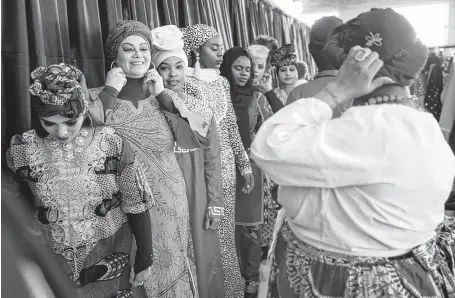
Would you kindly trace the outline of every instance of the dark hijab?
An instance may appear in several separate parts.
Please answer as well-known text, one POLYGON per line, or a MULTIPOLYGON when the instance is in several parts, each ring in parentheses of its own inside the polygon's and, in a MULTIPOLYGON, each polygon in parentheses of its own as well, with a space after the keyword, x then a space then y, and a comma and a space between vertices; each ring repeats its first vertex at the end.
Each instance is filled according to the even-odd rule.
POLYGON ((233 47, 225 52, 222 63, 220 67, 220 74, 226 78, 230 85, 230 93, 231 99, 237 118, 237 122, 241 138, 245 149, 249 149, 251 144, 249 117, 248 108, 253 98, 254 91, 253 82, 253 64, 247 50, 240 47, 233 47), (244 87, 240 87, 235 84, 232 74, 232 65, 240 56, 245 56, 249 58, 251 65, 250 77, 244 87))

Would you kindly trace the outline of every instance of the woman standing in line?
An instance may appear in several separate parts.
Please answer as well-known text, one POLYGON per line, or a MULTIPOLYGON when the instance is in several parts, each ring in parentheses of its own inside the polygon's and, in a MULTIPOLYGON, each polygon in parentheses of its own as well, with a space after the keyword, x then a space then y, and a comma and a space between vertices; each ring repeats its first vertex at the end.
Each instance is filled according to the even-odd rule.
MULTIPOLYGON (((198 283, 199 298, 219 298, 224 297, 224 278, 218 229, 224 213, 222 190, 220 143, 213 112, 206 103, 184 92, 185 74, 188 63, 188 59, 183 49, 183 34, 175 25, 169 25, 152 29, 153 44, 152 53, 152 61, 156 66, 158 72, 163 79, 164 87, 176 92, 177 97, 173 99, 173 105, 182 116, 187 118, 193 131, 209 141, 206 146, 200 143, 199 148, 187 149, 186 143, 178 139, 174 151, 185 181, 189 206, 190 221, 194 255, 189 256, 195 261, 198 283)), ((169 119, 176 121, 177 115, 166 113, 169 119)), ((198 143, 201 138, 193 139, 198 143)), ((197 147, 190 144, 189 148, 197 147)), ((181 136, 176 131, 174 135, 181 136)), ((185 137, 191 138, 192 134, 185 137)))
POLYGON ((113 69, 108 72, 105 86, 92 91, 95 101, 91 105, 101 107, 103 112, 99 115, 107 125, 116 129, 129 143, 135 152, 145 171, 146 178, 151 186, 156 202, 151 211, 154 257, 151 277, 143 284, 148 297, 179 298, 197 297, 197 282, 194 262, 189 257, 193 252, 190 229, 188 204, 184 179, 179 167, 174 151, 174 135, 160 106, 160 102, 170 102, 169 97, 164 88, 162 79, 151 65, 151 52, 152 40, 150 28, 139 22, 131 21, 119 21, 111 31, 106 42, 106 56, 113 61, 113 69))
POLYGON ((223 60, 224 47, 220 36, 214 28, 201 24, 197 24, 184 29, 185 52, 192 62, 192 67, 188 68, 185 90, 187 94, 207 103, 213 111, 220 139, 221 149, 223 195, 225 213, 220 225, 220 233, 221 249, 224 273, 225 297, 230 298, 242 297, 244 286, 239 268, 235 244, 235 205, 236 183, 242 183, 236 180, 236 167, 245 180, 245 190, 250 191, 253 187, 253 179, 251 167, 248 155, 242 143, 233 106, 231 102, 229 82, 217 73, 223 60))

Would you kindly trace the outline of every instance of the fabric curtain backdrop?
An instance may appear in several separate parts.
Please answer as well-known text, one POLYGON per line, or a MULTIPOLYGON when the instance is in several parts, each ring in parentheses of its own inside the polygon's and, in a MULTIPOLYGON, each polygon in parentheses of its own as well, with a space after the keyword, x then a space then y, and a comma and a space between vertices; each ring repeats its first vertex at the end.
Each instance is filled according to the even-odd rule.
POLYGON ((23 132, 31 128, 36 119, 32 119, 29 93, 28 89, 31 82, 30 72, 38 66, 46 66, 50 64, 63 62, 72 64, 82 70, 86 78, 88 87, 100 86, 104 84, 106 72, 109 70, 111 61, 106 60, 104 54, 104 44, 110 30, 118 20, 127 19, 139 20, 153 28, 159 26, 173 24, 181 28, 198 23, 203 23, 214 27, 221 33, 226 49, 235 46, 247 46, 257 35, 266 34, 277 38, 281 44, 291 42, 295 44, 298 57, 308 63, 307 26, 286 15, 263 0, 86 0, 16 0, 2 2, 2 155, 7 150, 12 135, 23 132))

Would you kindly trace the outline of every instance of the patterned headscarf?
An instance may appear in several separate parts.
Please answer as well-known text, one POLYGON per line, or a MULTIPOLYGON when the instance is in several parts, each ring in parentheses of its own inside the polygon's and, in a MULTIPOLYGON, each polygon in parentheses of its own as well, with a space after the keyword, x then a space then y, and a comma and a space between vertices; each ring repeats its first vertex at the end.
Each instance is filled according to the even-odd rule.
POLYGON ((184 44, 183 39, 183 35, 179 28, 173 25, 168 25, 153 29, 152 31, 153 45, 151 59, 157 68, 166 58, 172 57, 178 57, 182 59, 185 66, 188 66, 188 59, 183 49, 184 44))
POLYGON ((272 65, 278 69, 283 66, 296 65, 297 59, 295 53, 293 44, 287 44, 278 49, 273 55, 272 58, 272 62, 271 60, 272 65))
POLYGON ((32 95, 36 96, 38 100, 34 100, 33 105, 39 116, 45 116, 63 113, 74 117, 81 113, 86 113, 88 105, 87 98, 88 94, 81 71, 71 65, 62 63, 48 66, 49 67, 38 67, 30 74, 34 81, 30 86, 29 90, 32 95))
POLYGON ((213 37, 221 35, 216 31, 216 29, 210 26, 203 24, 197 24, 188 27, 183 30, 184 38, 184 50, 189 59, 191 56, 191 52, 194 50, 199 50, 200 48, 205 42, 213 37))
POLYGON ((369 11, 361 14, 357 17, 335 28, 330 35, 325 46, 324 51, 334 65, 339 69, 346 58, 349 51, 353 46, 359 45, 363 47, 367 47, 378 53, 380 58, 385 63, 376 76, 385 76, 390 78, 402 86, 410 86, 424 68, 428 53, 427 47, 417 38, 415 30, 406 18, 400 14, 389 8, 385 9, 378 9, 374 8, 369 11))
POLYGON ((106 51, 106 57, 112 60, 115 60, 117 56, 119 46, 124 39, 130 36, 135 35, 139 36, 149 43, 149 47, 151 47, 152 43, 151 31, 149 27, 142 23, 138 21, 132 20, 123 20, 117 22, 116 26, 111 30, 107 38, 105 47, 106 51))

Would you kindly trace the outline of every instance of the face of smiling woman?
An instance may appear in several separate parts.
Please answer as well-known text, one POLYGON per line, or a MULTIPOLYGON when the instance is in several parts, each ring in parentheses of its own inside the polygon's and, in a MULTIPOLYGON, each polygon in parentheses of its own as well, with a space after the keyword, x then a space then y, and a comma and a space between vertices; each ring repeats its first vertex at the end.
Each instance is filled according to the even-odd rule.
POLYGON ((151 56, 150 48, 148 42, 141 37, 136 35, 131 35, 123 40, 119 47, 116 61, 119 67, 121 67, 126 77, 133 78, 142 78, 148 70, 150 66, 151 56))
POLYGON ((182 90, 185 76, 185 67, 184 63, 181 58, 177 57, 167 57, 158 67, 158 72, 163 79, 164 87, 179 93, 182 90))

